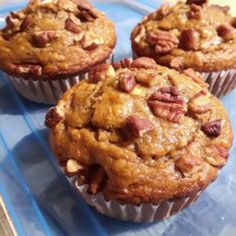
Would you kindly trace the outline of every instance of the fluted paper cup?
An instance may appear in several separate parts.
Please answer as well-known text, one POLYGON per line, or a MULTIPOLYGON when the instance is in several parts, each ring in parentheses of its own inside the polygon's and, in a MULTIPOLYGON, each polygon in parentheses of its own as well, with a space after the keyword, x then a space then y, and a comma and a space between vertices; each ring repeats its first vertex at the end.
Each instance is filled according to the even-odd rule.
POLYGON ((75 180, 75 186, 78 191, 86 203, 93 207, 100 213, 110 217, 126 221, 130 221, 140 223, 150 223, 159 220, 165 219, 173 215, 178 213, 187 207, 198 199, 203 190, 192 193, 188 196, 180 198, 169 200, 161 200, 157 205, 152 204, 144 203, 137 206, 129 204, 123 204, 115 200, 106 201, 102 193, 99 193, 95 195, 88 194, 87 191, 88 185, 79 186, 75 180))
MULTIPOLYGON (((39 103, 49 104, 54 105, 60 99, 64 92, 65 92, 80 81, 88 77, 88 73, 82 73, 75 76, 61 79, 41 80, 35 80, 32 78, 25 79, 20 77, 8 76, 8 77, 19 94, 26 98, 26 99, 39 103)), ((111 56, 104 62, 109 63, 111 63, 112 62, 113 54, 111 54, 111 56)))

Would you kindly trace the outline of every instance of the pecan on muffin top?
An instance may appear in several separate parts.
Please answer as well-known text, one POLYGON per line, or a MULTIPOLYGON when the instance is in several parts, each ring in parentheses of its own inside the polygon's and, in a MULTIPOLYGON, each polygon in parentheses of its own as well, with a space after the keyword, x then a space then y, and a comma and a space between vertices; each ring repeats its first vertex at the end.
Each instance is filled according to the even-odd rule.
POLYGON ((55 108, 51 109, 46 116, 46 125, 51 128, 50 136, 51 144, 55 154, 60 162, 66 164, 66 174, 78 176, 78 184, 89 184, 88 192, 92 194, 102 192, 106 199, 113 199, 132 204, 149 203, 156 203, 161 200, 187 196, 193 192, 198 191, 204 188, 217 177, 218 170, 225 165, 228 157, 228 151, 232 144, 232 132, 228 116, 221 102, 209 92, 201 81, 195 82, 189 77, 176 71, 157 65, 153 59, 147 58, 141 58, 134 60, 126 59, 112 65, 100 65, 91 70, 89 78, 83 81, 66 92, 55 108))
POLYGON ((47 79, 52 77, 67 76, 86 71, 89 67, 105 61, 110 55, 115 45, 116 38, 114 24, 104 16, 104 14, 96 10, 85 0, 55 0, 49 1, 31 0, 25 9, 15 12, 11 12, 6 19, 6 26, 0 32, 0 46, 1 50, 0 57, 0 68, 11 75, 24 78, 33 77, 39 79, 47 79))
POLYGON ((142 22, 136 26, 132 33, 131 40, 134 53, 138 56, 148 56, 154 58, 157 63, 176 69, 191 68, 201 72, 205 72, 218 71, 236 68, 236 18, 229 15, 229 7, 223 7, 216 5, 209 5, 207 0, 187 0, 187 2, 178 2, 175 6, 170 6, 166 3, 157 11, 144 18, 142 22))

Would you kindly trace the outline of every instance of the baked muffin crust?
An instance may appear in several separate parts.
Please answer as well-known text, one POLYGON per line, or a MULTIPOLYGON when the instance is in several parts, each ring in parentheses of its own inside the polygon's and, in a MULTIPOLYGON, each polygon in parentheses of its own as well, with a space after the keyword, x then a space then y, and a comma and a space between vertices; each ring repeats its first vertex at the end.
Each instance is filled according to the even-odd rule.
POLYGON ((6 19, 6 27, 0 31, 0 46, 1 50, 0 57, 0 68, 9 74, 14 76, 26 78, 30 76, 39 79, 46 79, 66 75, 66 76, 81 72, 87 71, 89 67, 105 61, 112 52, 115 45, 116 38, 114 25, 109 19, 105 18, 104 14, 96 10, 85 0, 80 1, 76 0, 57 0, 47 1, 31 0, 26 8, 16 13, 12 12, 6 19))
POLYGON ((131 38, 133 51, 139 56, 148 56, 154 58, 158 64, 169 66, 176 69, 191 68, 201 72, 206 72, 217 71, 235 68, 236 60, 236 41, 235 18, 229 14, 229 7, 223 7, 216 5, 210 5, 205 1, 201 1, 193 0, 186 3, 180 2, 171 7, 166 3, 157 11, 144 18, 142 22, 136 26, 132 33, 131 38))
POLYGON ((134 61, 126 59, 113 65, 103 65, 95 67, 90 73, 90 78, 83 81, 68 91, 58 103, 56 107, 50 110, 46 117, 46 125, 51 128, 50 140, 54 152, 61 164, 66 164, 66 173, 77 175, 80 184, 89 184, 89 191, 92 195, 102 191, 107 199, 115 199, 127 203, 137 204, 144 203, 156 203, 161 200, 171 199, 186 196, 205 187, 217 177, 218 170, 227 162, 228 151, 232 144, 232 132, 228 116, 222 104, 217 98, 210 94, 203 83, 197 83, 185 75, 175 71, 157 65, 154 60, 147 58, 139 58, 134 61), (136 79, 128 89, 124 89, 123 83, 130 83, 131 78, 136 79), (75 166, 70 164, 75 161, 75 166))

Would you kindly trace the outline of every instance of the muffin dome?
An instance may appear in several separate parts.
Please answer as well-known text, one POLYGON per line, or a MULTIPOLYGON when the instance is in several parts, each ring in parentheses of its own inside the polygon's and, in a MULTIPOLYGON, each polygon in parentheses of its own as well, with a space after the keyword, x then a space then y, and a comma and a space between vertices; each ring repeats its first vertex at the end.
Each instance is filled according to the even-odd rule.
POLYGON ((236 19, 229 14, 229 7, 223 7, 216 5, 209 5, 206 0, 188 0, 186 3, 180 2, 171 7, 165 3, 160 9, 146 17, 143 20, 133 31, 131 37, 133 50, 136 56, 148 56, 154 58, 157 63, 171 67, 176 69, 191 68, 201 72, 207 72, 234 69, 236 61, 236 19))
POLYGON ((20 77, 30 77, 45 79, 57 76, 70 75, 88 70, 89 67, 105 61, 112 52, 116 41, 114 25, 111 21, 105 18, 104 14, 96 10, 85 0, 57 0, 49 1, 31 0, 27 7, 20 11, 11 13, 6 19, 6 27, 0 31, 0 46, 1 50, 0 57, 0 68, 9 74, 20 77))
POLYGON ((61 164, 66 165, 66 171, 68 175, 77 175, 79 184, 89 184, 89 193, 94 194, 102 192, 107 199, 113 199, 132 204, 149 203, 155 203, 164 199, 171 199, 188 195, 204 188, 217 177, 218 170, 226 163, 229 149, 232 143, 232 132, 227 113, 219 100, 208 92, 203 82, 197 82, 183 74, 158 65, 151 58, 140 58, 135 60, 125 59, 112 65, 100 65, 90 71, 89 78, 83 81, 65 93, 55 108, 51 109, 46 116, 46 125, 51 128, 50 140, 54 152, 61 164))

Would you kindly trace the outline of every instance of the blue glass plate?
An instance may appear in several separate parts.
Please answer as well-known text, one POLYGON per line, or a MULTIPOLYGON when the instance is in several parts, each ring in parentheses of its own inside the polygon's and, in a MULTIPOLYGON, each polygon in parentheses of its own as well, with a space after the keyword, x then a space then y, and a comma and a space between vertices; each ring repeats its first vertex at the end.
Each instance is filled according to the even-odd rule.
MULTIPOLYGON (((148 224, 138 224, 111 219, 96 212, 84 203, 72 188, 66 179, 61 173, 48 145, 48 132, 44 125, 45 114, 49 107, 29 102, 17 94, 6 77, 4 73, 0 72, 0 192, 5 202, 16 229, 19 235, 87 235, 130 235, 141 236, 150 235, 187 236, 212 235, 227 236, 236 235, 236 173, 235 144, 231 151, 231 158, 217 180, 209 187, 198 201, 183 212, 164 221, 148 224)), ((144 15, 159 6, 161 2, 138 0, 140 1, 130 0, 116 1, 94 1, 95 6, 103 11, 115 22, 118 35, 118 41, 115 54, 116 59, 131 56, 131 51, 129 38, 131 30, 144 15)), ((236 109, 235 105, 236 97, 236 89, 221 100, 229 111, 234 131, 236 131, 236 109)), ((4 23, 4 15, 8 12, 24 6, 21 2, 16 4, 0 5, 0 24, 4 23)))

